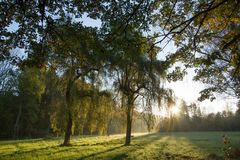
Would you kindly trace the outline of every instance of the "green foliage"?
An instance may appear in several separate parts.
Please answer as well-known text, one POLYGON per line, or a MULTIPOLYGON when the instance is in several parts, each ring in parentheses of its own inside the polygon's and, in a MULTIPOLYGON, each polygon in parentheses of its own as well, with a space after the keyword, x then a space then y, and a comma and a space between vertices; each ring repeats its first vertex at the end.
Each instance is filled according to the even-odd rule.
POLYGON ((19 93, 22 98, 28 98, 28 95, 30 100, 32 97, 36 97, 36 100, 39 101, 41 96, 44 91, 45 88, 42 77, 41 76, 41 72, 39 69, 33 68, 24 68, 22 72, 19 76, 19 93))
POLYGON ((35 132, 34 130, 39 119, 41 95, 42 95, 45 89, 45 85, 41 76, 41 74, 42 74, 40 70, 35 68, 24 68, 24 70, 20 73, 19 78, 19 83, 18 90, 19 88, 19 93, 18 97, 20 102, 18 107, 19 107, 22 113, 19 118, 20 118, 20 123, 15 125, 20 125, 22 129, 22 134, 26 136, 27 134, 25 133, 28 133, 30 137, 32 135, 31 134, 35 132))
POLYGON ((8 92, 2 93, 1 91, 0 98, 0 118, 2 131, 0 133, 0 138, 12 138, 12 134, 13 128, 15 121, 16 114, 16 110, 18 110, 18 106, 16 104, 20 103, 19 102, 19 100, 17 96, 10 92, 8 92))

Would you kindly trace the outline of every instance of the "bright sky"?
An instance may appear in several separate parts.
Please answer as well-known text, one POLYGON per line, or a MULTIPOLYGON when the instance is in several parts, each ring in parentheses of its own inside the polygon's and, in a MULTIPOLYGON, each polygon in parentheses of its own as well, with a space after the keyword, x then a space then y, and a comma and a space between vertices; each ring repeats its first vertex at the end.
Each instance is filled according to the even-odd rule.
POLYGON ((167 83, 166 86, 173 89, 177 97, 182 99, 186 101, 188 103, 196 102, 202 107, 200 108, 206 112, 217 112, 226 109, 227 104, 231 109, 235 110, 236 108, 236 104, 237 100, 231 97, 229 97, 226 95, 218 95, 216 99, 213 101, 206 100, 202 102, 197 101, 198 97, 200 96, 199 92, 205 88, 206 86, 200 82, 193 81, 192 79, 194 74, 194 70, 189 68, 188 73, 184 78, 183 81, 179 81, 170 83, 167 83))
MULTIPOLYGON (((200 95, 199 92, 208 86, 198 81, 194 81, 192 80, 195 74, 194 69, 195 68, 192 68, 187 70, 187 74, 182 81, 172 82, 170 83, 166 82, 166 87, 168 87, 174 90, 176 97, 180 98, 184 100, 189 104, 195 102, 200 105, 202 111, 206 112, 207 113, 214 112, 214 113, 225 110, 227 105, 234 111, 236 110, 237 99, 232 97, 230 97, 227 95, 217 95, 216 99, 214 101, 206 100, 202 102, 200 102, 197 100, 200 95)), ((159 56, 161 58, 165 58, 163 57, 169 53, 167 52, 172 52, 176 50, 173 43, 172 42, 161 52, 159 56)))

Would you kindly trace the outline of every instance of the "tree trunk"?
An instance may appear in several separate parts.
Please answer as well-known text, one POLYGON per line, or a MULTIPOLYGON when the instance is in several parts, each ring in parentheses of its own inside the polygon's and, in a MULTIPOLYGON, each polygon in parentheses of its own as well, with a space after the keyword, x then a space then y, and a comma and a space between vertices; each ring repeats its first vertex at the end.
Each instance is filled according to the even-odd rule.
POLYGON ((20 120, 22 113, 22 105, 20 105, 18 113, 14 127, 13 137, 14 139, 18 139, 19 137, 19 131, 20 125, 19 127, 20 123, 19 125, 20 121, 20 120))
POLYGON ((67 124, 65 132, 65 136, 64 141, 62 145, 62 146, 66 146, 70 145, 70 139, 72 127, 72 115, 71 111, 72 113, 71 108, 71 89, 74 82, 74 81, 69 80, 68 83, 66 91, 66 101, 68 113, 68 117, 67 124))
POLYGON ((127 125, 126 134, 125 145, 130 145, 131 139, 131 127, 132 123, 131 118, 131 112, 128 108, 127 115, 127 125))
POLYGON ((133 98, 129 98, 128 101, 127 110, 126 115, 127 113, 127 123, 126 134, 125 145, 130 145, 131 141, 131 134, 132 122, 133 106, 134 106, 133 103, 133 98))
POLYGON ((65 146, 71 145, 70 144, 70 139, 72 127, 72 116, 71 112, 69 112, 67 125, 65 134, 64 141, 62 145, 65 146))

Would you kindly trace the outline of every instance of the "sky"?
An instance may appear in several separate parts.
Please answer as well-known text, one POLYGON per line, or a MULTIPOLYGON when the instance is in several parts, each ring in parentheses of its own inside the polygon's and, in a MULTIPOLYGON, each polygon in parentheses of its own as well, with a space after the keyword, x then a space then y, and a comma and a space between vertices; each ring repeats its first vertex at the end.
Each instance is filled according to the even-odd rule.
MULTIPOLYGON (((194 102, 196 103, 200 106, 202 111, 208 113, 213 113, 220 112, 227 109, 226 105, 228 108, 234 111, 236 110, 237 99, 233 97, 231 97, 225 94, 225 95, 218 94, 216 95, 216 99, 211 102, 210 100, 206 100, 202 102, 199 102, 198 99, 200 96, 199 92, 208 86, 206 85, 208 84, 203 84, 202 82, 198 81, 193 81, 193 78, 195 74, 194 70, 196 69, 195 68, 191 68, 187 69, 187 74, 183 79, 182 81, 170 82, 166 82, 165 86, 174 90, 175 96, 186 101, 188 105, 189 104, 194 102)), ((176 50, 176 48, 173 43, 172 41, 160 54, 160 58, 165 56, 170 52, 172 52, 176 50)))
POLYGON ((231 110, 232 108, 235 112, 236 108, 237 99, 230 97, 227 95, 217 95, 215 100, 214 100, 211 102, 210 100, 206 100, 202 102, 200 102, 197 100, 200 95, 199 92, 208 86, 200 82, 193 81, 192 79, 194 75, 194 69, 190 69, 189 68, 188 73, 184 78, 183 81, 179 81, 175 82, 167 83, 166 86, 174 90, 176 97, 180 98, 186 101, 188 104, 191 103, 195 102, 200 105, 201 109, 206 112, 211 113, 209 112, 213 112, 215 113, 220 111, 220 112, 226 109, 226 106, 229 106, 231 110))

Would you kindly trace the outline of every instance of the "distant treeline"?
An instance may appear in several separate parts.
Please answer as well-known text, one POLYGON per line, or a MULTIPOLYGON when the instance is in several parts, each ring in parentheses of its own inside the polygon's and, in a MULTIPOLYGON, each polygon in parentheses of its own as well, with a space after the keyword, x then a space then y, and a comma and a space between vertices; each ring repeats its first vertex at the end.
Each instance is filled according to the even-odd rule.
MULTIPOLYGON (((66 126, 65 106, 63 105, 63 101, 59 97, 54 104, 41 104, 45 102, 38 103, 34 103, 35 99, 29 99, 26 97, 28 100, 21 103, 20 95, 15 95, 11 93, 0 93, 0 121, 1 121, 0 125, 1 129, 0 135, 0 139, 12 139, 33 138, 51 136, 55 137, 64 135, 64 130, 66 126)), ((101 107, 97 108, 92 105, 90 100, 86 99, 84 106, 77 106, 80 108, 76 108, 73 124, 72 135, 107 135, 125 133, 126 123, 126 115, 124 109, 115 106, 102 105, 101 107)), ((133 128, 132 129, 133 132, 147 132, 147 127, 145 122, 140 112, 134 112, 133 128)))
POLYGON ((225 110, 221 112, 205 114, 201 112, 200 108, 196 104, 186 105, 186 103, 183 103, 180 109, 179 113, 173 114, 175 113, 170 113, 168 117, 162 118, 160 118, 157 130, 162 132, 169 131, 240 131, 240 106, 235 113, 229 110, 225 110))
MULTIPOLYGON (((67 110, 65 98, 64 86, 69 75, 65 74, 60 77, 51 68, 47 71, 41 70, 34 68, 25 68, 20 72, 11 68, 3 67, 1 73, 5 72, 7 78, 2 81, 0 91, 0 139, 8 139, 29 138, 49 136, 63 136, 66 128, 67 110)), ((77 80, 72 94, 73 96, 73 104, 71 109, 73 113, 73 120, 72 135, 104 135, 124 133, 126 126, 126 118, 125 109, 119 106, 114 104, 112 93, 100 90, 97 86, 90 83, 84 83, 80 80, 77 80)), ((147 131, 146 126, 139 112, 134 112, 133 129, 132 127, 133 132, 147 131)))

